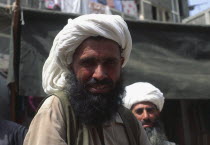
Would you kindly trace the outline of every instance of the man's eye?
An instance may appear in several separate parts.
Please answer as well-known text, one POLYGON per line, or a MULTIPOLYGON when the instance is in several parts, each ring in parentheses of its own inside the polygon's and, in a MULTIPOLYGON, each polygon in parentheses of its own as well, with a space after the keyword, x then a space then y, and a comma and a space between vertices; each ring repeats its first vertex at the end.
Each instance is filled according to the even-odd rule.
POLYGON ((153 113, 155 110, 155 108, 138 108, 135 112, 137 113, 135 114, 141 115, 142 114, 145 109, 147 113, 153 113))
POLYGON ((155 109, 153 108, 146 108, 147 112, 149 113, 153 113, 155 109))
POLYGON ((83 66, 90 66, 94 65, 95 61, 93 60, 84 60, 86 61, 81 61, 81 63, 79 63, 83 66))
POLYGON ((105 62, 105 65, 116 65, 117 63, 117 61, 115 60, 109 60, 105 62))
POLYGON ((140 108, 135 111, 138 115, 141 115, 142 114, 144 109, 142 108, 140 108))

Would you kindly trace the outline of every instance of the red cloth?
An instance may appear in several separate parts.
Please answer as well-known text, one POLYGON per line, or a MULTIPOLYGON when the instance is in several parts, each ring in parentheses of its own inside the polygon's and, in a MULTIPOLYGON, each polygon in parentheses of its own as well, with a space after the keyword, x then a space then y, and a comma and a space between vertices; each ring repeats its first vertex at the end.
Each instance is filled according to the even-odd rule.
POLYGON ((123 11, 125 14, 132 15, 133 16, 137 16, 137 7, 135 1, 122 1, 123 11))
POLYGON ((60 9, 61 5, 61 1, 59 0, 45 0, 45 8, 50 9, 60 9))

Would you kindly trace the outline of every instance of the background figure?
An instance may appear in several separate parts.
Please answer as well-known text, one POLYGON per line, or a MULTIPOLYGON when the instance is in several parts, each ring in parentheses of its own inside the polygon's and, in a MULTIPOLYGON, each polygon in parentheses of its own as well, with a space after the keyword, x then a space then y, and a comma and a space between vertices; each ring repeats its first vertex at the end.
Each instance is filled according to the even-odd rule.
POLYGON ((9 120, 10 118, 10 101, 9 90, 7 86, 7 83, 6 78, 1 75, 1 71, 0 74, 0 120, 9 120))
POLYGON ((157 88, 151 84, 146 82, 139 82, 130 85, 126 87, 126 94, 124 100, 124 105, 129 109, 130 109, 135 116, 142 124, 145 130, 152 145, 174 145, 176 144, 168 141, 164 131, 164 128, 160 120, 160 113, 163 107, 164 103, 164 97, 162 92, 157 88))
POLYGON ((13 122, 5 120, 0 120, 0 145, 23 145, 23 143, 25 136, 27 132, 27 131, 26 127, 23 126, 13 122))
POLYGON ((127 25, 121 16, 115 15, 92 14, 90 15, 83 15, 74 19, 69 19, 67 25, 59 32, 54 41, 49 55, 43 67, 42 80, 43 89, 50 97, 45 100, 30 125, 29 130, 24 141, 24 145, 74 145, 150 145, 149 141, 143 128, 129 110, 122 106, 122 95, 124 91, 121 72, 123 68, 128 61, 132 46, 132 40, 127 25))

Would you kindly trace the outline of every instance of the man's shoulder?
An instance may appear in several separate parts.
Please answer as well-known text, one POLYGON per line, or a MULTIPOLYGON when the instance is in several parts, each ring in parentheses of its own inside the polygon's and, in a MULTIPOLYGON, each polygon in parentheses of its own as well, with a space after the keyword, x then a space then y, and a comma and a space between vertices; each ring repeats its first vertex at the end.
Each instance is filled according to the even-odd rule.
POLYGON ((50 95, 52 96, 47 97, 41 106, 41 109, 48 109, 54 106, 55 105, 59 105, 60 103, 60 101, 58 97, 54 95, 50 95))
POLYGON ((55 112, 63 114, 63 108, 60 100, 57 96, 53 95, 52 95, 50 96, 44 100, 44 101, 41 105, 37 113, 37 115, 39 114, 52 112, 57 113, 55 112))
POLYGON ((39 108, 37 113, 33 119, 30 125, 29 131, 31 127, 32 129, 36 128, 36 127, 41 125, 39 125, 41 122, 43 126, 47 128, 47 126, 51 124, 55 125, 56 123, 60 125, 63 124, 65 117, 64 111, 62 106, 61 102, 57 96, 53 95, 50 96, 46 98, 45 99, 41 105, 41 107, 39 108), (46 123, 44 126, 43 123, 46 123))
POLYGON ((166 142, 165 140, 164 145, 176 145, 176 143, 167 141, 166 142))
POLYGON ((129 138, 130 138, 131 144, 136 144, 138 145, 140 142, 139 137, 140 137, 142 133, 141 131, 142 127, 136 118, 129 109, 128 109, 123 106, 122 105, 119 109, 119 113, 122 119, 129 138))

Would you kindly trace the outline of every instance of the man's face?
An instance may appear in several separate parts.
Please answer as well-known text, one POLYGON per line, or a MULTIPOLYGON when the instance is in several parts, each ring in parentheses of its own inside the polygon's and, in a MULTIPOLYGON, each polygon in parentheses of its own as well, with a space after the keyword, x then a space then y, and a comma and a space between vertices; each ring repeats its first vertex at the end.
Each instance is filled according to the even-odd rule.
POLYGON ((79 46, 74 54, 72 64, 70 65, 72 74, 70 75, 69 80, 70 85, 69 90, 70 95, 71 93, 70 101, 76 117, 78 118, 81 123, 88 125, 95 126, 103 124, 103 123, 111 120, 116 115, 118 108, 122 103, 122 95, 124 91, 123 82, 121 71, 121 66, 124 60, 120 54, 120 49, 119 45, 115 42, 111 40, 99 37, 95 38, 92 37, 87 39, 79 46))
POLYGON ((101 94, 109 92, 114 88, 116 83, 119 79, 120 78, 121 66, 124 60, 121 56, 120 53, 119 45, 115 42, 111 40, 107 39, 93 40, 95 39, 87 39, 81 44, 74 54, 73 59, 71 66, 76 77, 79 82, 84 85, 86 90, 94 94, 101 94), (103 83, 90 83, 93 81, 98 81, 103 83))
POLYGON ((141 121, 144 128, 150 127, 154 127, 154 125, 158 118, 160 113, 159 111, 153 103, 147 102, 143 102, 135 104, 133 108, 132 107, 132 111, 136 118, 140 121, 141 121))

